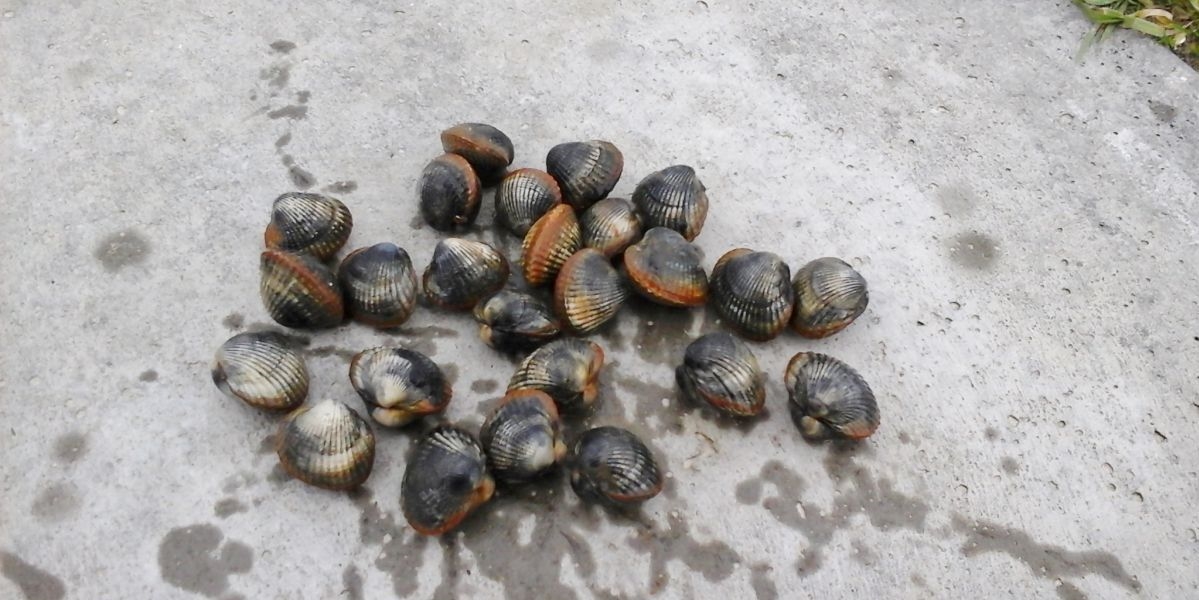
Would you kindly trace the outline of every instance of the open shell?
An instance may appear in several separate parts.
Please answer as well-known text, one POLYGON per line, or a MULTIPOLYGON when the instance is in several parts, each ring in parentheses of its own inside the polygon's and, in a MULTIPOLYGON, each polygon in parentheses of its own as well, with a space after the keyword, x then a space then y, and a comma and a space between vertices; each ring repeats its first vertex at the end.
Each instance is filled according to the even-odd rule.
POLYGON ((573 443, 568 460, 571 486, 582 500, 618 505, 638 504, 655 496, 662 490, 663 478, 653 455, 643 442, 629 431, 615 427, 598 427, 585 432, 573 443))
POLYGON ((598 378, 604 362, 604 353, 601 347, 592 342, 573 338, 563 338, 549 343, 536 350, 524 359, 513 375, 508 385, 508 391, 527 389, 543 391, 552 398, 561 412, 567 414, 581 414, 591 409, 598 400, 599 386, 598 378))
POLYGON ((271 221, 264 233, 264 241, 267 248, 300 253, 308 253, 323 261, 334 255, 346 242, 352 230, 352 216, 346 205, 336 198, 310 193, 291 192, 280 195, 273 203, 271 221))
POLYGON ((565 201, 581 213, 597 201, 607 196, 618 181, 623 171, 623 156, 613 143, 600 140, 592 140, 584 142, 572 142, 556 145, 549 152, 546 159, 547 171, 559 182, 565 201))
POLYGON ((327 399, 314 405, 297 409, 281 422, 276 438, 276 449, 281 465, 291 476, 312 485, 333 490, 351 489, 362 484, 371 474, 375 453, 375 436, 368 423, 342 402, 327 399))
POLYGON ((419 287, 410 257, 404 249, 389 243, 382 243, 356 250, 345 257, 338 268, 338 278, 345 295, 346 312, 351 318, 370 325, 383 328, 397 327, 407 321, 415 308, 419 287))
POLYGON ((343 321, 344 307, 341 290, 334 276, 327 267, 309 254, 298 254, 275 250, 267 250, 261 254, 260 269, 260 294, 265 307, 272 318, 283 326, 297 328, 324 328, 336 326, 343 321))
POLYGON ((631 292, 624 280, 603 254, 593 248, 585 248, 575 253, 562 267, 555 283, 553 300, 556 313, 569 330, 580 335, 586 335, 595 331, 614 317, 627 300, 631 292))
POLYGON ((772 339, 785 327, 791 315, 793 306, 793 293, 790 283, 790 269, 779 256, 769 252, 758 252, 740 248, 728 252, 717 261, 712 273, 709 286, 710 298, 721 317, 745 338, 761 341, 772 339))
POLYGON ((792 286, 795 294, 795 306, 790 324, 799 334, 809 338, 822 338, 837 333, 849 325, 863 313, 869 302, 866 280, 852 266, 838 258, 827 257, 814 260, 805 265, 797 272, 792 286))
POLYGON ((452 387, 436 363, 421 353, 402 348, 388 347, 378 347, 361 352, 353 357, 349 369, 349 374, 352 385, 364 402, 372 418, 379 424, 390 427, 404 426, 421 417, 443 412, 452 398, 452 387))
POLYGON ((708 200, 705 188, 689 165, 674 165, 646 176, 636 187, 632 197, 633 203, 643 218, 646 227, 667 227, 680 233, 689 241, 695 239, 702 230, 708 210, 708 200))
POLYGON ((566 454, 566 447, 561 438, 558 412, 552 399, 542 391, 525 389, 510 391, 482 425, 481 440, 486 454, 490 471, 499 479, 511 482, 527 481, 545 473, 554 467, 566 454))
POLYGON ((765 391, 765 378, 755 356, 745 343, 727 332, 714 332, 696 339, 686 349, 683 362, 676 370, 676 379, 685 396, 693 402, 706 404, 720 412, 733 417, 746 417, 758 414, 764 409, 765 391))
POLYGON ((458 427, 444 425, 436 428, 418 442, 407 465, 401 485, 401 507, 407 521, 418 532, 424 535, 440 535, 454 529, 474 510, 491 498, 495 485, 486 467, 486 459, 480 445, 470 433, 458 427))
POLYGON ((708 291, 708 277, 702 265, 703 255, 699 248, 688 241, 676 231, 662 227, 656 227, 647 231, 640 242, 629 247, 623 255, 625 272, 633 288, 644 297, 654 302, 668 306, 681 307, 701 306, 706 302, 708 291))
POLYGON ((643 229, 641 218, 627 199, 609 197, 595 203, 579 216, 582 246, 594 248, 610 258, 618 255, 641 238, 643 229))
POLYGON ((560 332, 560 324, 548 305, 532 295, 508 290, 502 290, 476 305, 473 314, 480 325, 479 336, 487 345, 503 352, 524 352, 533 350, 558 336, 560 332))
POLYGON ((442 131, 440 137, 444 151, 461 156, 467 160, 480 177, 486 180, 492 180, 502 173, 505 168, 512 163, 514 156, 514 147, 509 137, 494 126, 478 123, 463 123, 442 131))
POLYGON ((507 174, 498 187, 495 194, 496 222, 515 235, 523 237, 538 219, 556 205, 562 202, 562 194, 558 184, 548 173, 536 169, 522 168, 507 174))
POLYGON ((880 423, 880 412, 872 390, 858 372, 842 361, 821 353, 801 352, 793 357, 786 368, 785 383, 789 393, 790 412, 793 420, 804 436, 811 439, 843 438, 857 440, 863 439, 874 433, 880 423))
POLYGON ((454 310, 470 309, 482 299, 502 288, 509 277, 509 265, 503 255, 487 244, 458 238, 448 238, 440 241, 435 248, 431 261, 423 275, 425 294, 430 302, 443 308, 454 310))
POLYGON ((422 172, 419 184, 420 210, 425 221, 435 229, 443 231, 468 226, 474 222, 480 207, 481 183, 467 160, 455 154, 445 154, 432 160, 422 172))
POLYGON ((273 411, 290 410, 302 404, 307 395, 309 387, 309 375, 302 357, 291 346, 283 336, 273 332, 248 332, 235 335, 222 344, 216 353, 211 372, 212 378, 217 387, 228 396, 241 400, 253 407, 273 411))
POLYGON ((561 267, 580 248, 580 234, 579 225, 572 208, 565 204, 558 204, 539 219, 528 231, 523 241, 521 260, 524 279, 532 286, 539 286, 553 282, 561 267))

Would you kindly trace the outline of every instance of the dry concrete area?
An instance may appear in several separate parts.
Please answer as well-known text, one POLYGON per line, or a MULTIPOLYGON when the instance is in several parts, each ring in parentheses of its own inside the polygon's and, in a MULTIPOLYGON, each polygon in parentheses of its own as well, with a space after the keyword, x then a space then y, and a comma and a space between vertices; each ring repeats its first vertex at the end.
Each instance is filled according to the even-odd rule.
MULTIPOLYGON (((237 2, 0 0, 0 362, 0 598, 840 598, 1182 598, 1198 596, 1199 305, 1198 76, 1168 51, 1142 38, 1118 33, 1080 63, 1073 58, 1088 24, 1068 1, 653 2, 237 2), (220 395, 208 377, 214 348, 235 332, 272 326, 258 298, 258 259, 270 201, 284 190, 324 191, 344 199, 356 217, 350 247, 396 241, 423 267, 440 236, 417 219, 415 183, 423 164, 440 152, 439 130, 462 120, 494 123, 514 138, 517 166, 543 167, 546 151, 558 142, 605 137, 625 151, 626 170, 614 193, 626 197, 644 175, 673 163, 693 164, 709 191, 712 211, 699 241, 709 268, 726 249, 743 246, 776 251, 795 268, 818 255, 844 256, 870 280, 872 304, 857 324, 829 340, 809 341, 790 334, 753 347, 771 378, 767 418, 739 426, 679 402, 671 373, 689 339, 722 326, 713 314, 632 304, 596 340, 607 352, 601 408, 586 423, 625 425, 647 438, 669 470, 668 487, 638 512, 618 514, 581 505, 562 479, 504 491, 453 536, 417 537, 399 513, 398 487, 415 432, 380 431, 375 473, 358 493, 327 493, 285 478, 269 445, 276 419, 220 395), (781 374, 789 356, 803 349, 831 353, 860 369, 878 394, 884 425, 859 445, 805 444, 788 418, 781 374)), ((501 394, 515 363, 483 346, 470 316, 422 310, 390 335, 357 325, 300 335, 314 380, 310 399, 333 397, 359 405, 345 373, 350 354, 377 344, 403 344, 430 354, 455 381, 449 419, 475 427, 501 394)), ((490 190, 478 226, 462 235, 494 243, 515 260, 519 242, 493 230, 490 190)))

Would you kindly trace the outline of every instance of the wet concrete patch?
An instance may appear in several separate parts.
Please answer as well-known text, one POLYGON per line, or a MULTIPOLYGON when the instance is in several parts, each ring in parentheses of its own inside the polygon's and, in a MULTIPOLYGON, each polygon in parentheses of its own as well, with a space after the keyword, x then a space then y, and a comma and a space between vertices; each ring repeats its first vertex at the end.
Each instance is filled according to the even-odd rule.
POLYGON ((155 382, 158 378, 158 374, 156 370, 152 369, 147 369, 140 374, 138 378, 140 382, 155 382))
MULTIPOLYGON (((967 537, 960 549, 963 556, 972 557, 987 553, 1003 553, 1025 564, 1034 576, 1053 581, 1065 578, 1080 578, 1090 575, 1096 575, 1134 592, 1139 592, 1142 586, 1140 582, 1126 571, 1121 561, 1112 553, 1097 551, 1072 551, 1061 547, 1038 543, 1026 532, 983 520, 973 520, 956 513, 952 519, 953 529, 967 537)), ((1078 597, 1082 594, 1071 585, 1065 593, 1075 592, 1075 596, 1062 595, 1063 598, 1078 597)), ((1056 588, 1061 596, 1063 586, 1056 588)))
POLYGON ((219 500, 214 506, 214 515, 223 519, 238 513, 249 511, 249 507, 236 498, 229 497, 219 500))
POLYGON ((243 315, 234 311, 222 319, 222 325, 228 329, 233 330, 238 330, 244 325, 245 319, 243 315))
POLYGON ((354 181, 336 181, 325 186, 323 190, 327 192, 342 194, 346 194, 354 192, 358 188, 358 184, 354 181))
POLYGON ((215 598, 230 588, 229 577, 250 572, 253 564, 253 551, 249 546, 234 540, 223 541, 224 536, 220 529, 210 524, 196 524, 173 529, 161 540, 158 553, 158 563, 163 580, 177 588, 215 598))
POLYGON ((342 585, 343 587, 342 596, 350 600, 363 600, 363 579, 356 566, 352 565, 348 565, 343 571, 342 578, 342 585))
POLYGON ((702 575, 705 580, 712 582, 722 581, 730 576, 741 560, 739 555, 727 544, 721 541, 699 543, 690 534, 688 522, 676 513, 667 514, 667 526, 660 528, 644 529, 628 540, 630 545, 636 551, 649 554, 651 580, 649 593, 656 594, 665 588, 670 581, 665 565, 672 560, 679 560, 691 571, 702 575))
POLYGON ((1018 462, 1013 457, 1004 457, 1001 461, 1001 467, 1004 472, 1010 475, 1015 475, 1019 473, 1020 467, 1018 462))
POLYGON ((500 387, 500 383, 493 379, 480 379, 472 382, 470 388, 472 392, 480 394, 491 394, 497 391, 500 387))
POLYGON ((969 185, 952 184, 938 188, 935 195, 938 203, 946 214, 955 217, 962 217, 972 212, 978 203, 978 196, 969 185))
POLYGON ((369 488, 363 487, 350 493, 351 500, 360 509, 359 528, 359 539, 362 544, 368 546, 382 546, 373 564, 377 569, 390 577, 394 594, 398 597, 406 598, 418 589, 418 575, 423 562, 424 549, 429 539, 416 533, 393 513, 381 509, 369 488))
POLYGON ((95 249, 93 255, 107 272, 117 272, 124 268, 136 265, 144 261, 151 251, 149 242, 137 232, 131 229, 127 229, 110 234, 102 239, 95 249))
POLYGON ((287 40, 277 40, 272 42, 269 46, 273 51, 282 54, 288 54, 298 46, 295 43, 287 40))
POLYGON ((988 270, 993 266, 999 255, 999 248, 995 241, 986 235, 974 232, 967 232, 954 237, 948 247, 949 256, 954 263, 973 270, 988 270))
POLYGON ((41 490, 35 499, 31 509, 31 514, 40 521, 60 521, 78 512, 82 504, 81 496, 77 487, 69 482, 57 482, 41 490))
POLYGON ((267 81, 269 86, 279 89, 285 88, 290 78, 290 67, 286 65, 274 65, 261 71, 260 78, 267 81))
POLYGON ((53 447, 53 455, 59 461, 70 464, 76 462, 86 454, 87 450, 87 436, 80 432, 70 432, 60 436, 55 441, 53 447))
POLYGON ((280 119, 297 120, 302 120, 307 119, 308 107, 304 105, 288 105, 268 112, 267 117, 274 120, 280 119))
POLYGON ((756 564, 751 569, 751 584, 757 600, 776 600, 780 597, 775 583, 771 577, 772 569, 768 564, 756 564))
POLYGON ((15 554, 5 551, 0 551, 0 574, 16 585, 27 600, 60 600, 66 596, 66 588, 61 579, 48 572, 25 561, 15 554))

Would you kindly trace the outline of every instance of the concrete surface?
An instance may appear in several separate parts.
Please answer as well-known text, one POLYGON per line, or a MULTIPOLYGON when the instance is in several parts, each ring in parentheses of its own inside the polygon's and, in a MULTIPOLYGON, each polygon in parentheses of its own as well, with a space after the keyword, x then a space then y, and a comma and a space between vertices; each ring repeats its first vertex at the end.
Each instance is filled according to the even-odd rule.
MULTIPOLYGON (((1170 53, 1141 38, 1117 35, 1080 65, 1072 59, 1087 24, 1067 2, 661 2, 353 3, 127 2, 1 0, 0 7, 0 255, 4 256, 0 364, 0 598, 427 598, 845 598, 1182 598, 1199 596, 1195 511, 1199 357, 1197 147, 1199 77, 1170 53), (598 341, 608 352, 603 409, 590 422, 628 424, 650 440, 669 468, 671 486, 635 516, 586 510, 559 481, 504 495, 447 540, 417 539, 398 513, 398 490, 410 433, 381 432, 376 472, 359 494, 330 494, 281 478, 267 444, 276 421, 219 395, 207 373, 213 351, 228 335, 268 322, 257 295, 257 260, 270 200, 287 189, 335 190, 355 212, 352 247, 391 239, 425 264, 438 235, 414 221, 416 175, 439 150, 438 130, 465 119, 495 123, 517 143, 517 166, 540 166, 550 145, 601 136, 623 148, 628 168, 615 193, 626 196, 644 174, 678 161, 695 165, 712 198, 711 218, 699 240, 710 264, 728 247, 749 246, 779 251, 794 266, 822 254, 846 257, 870 279, 873 303, 859 324, 833 339, 812 343, 790 335, 754 347, 772 378, 768 419, 740 428, 677 405, 670 371, 688 338, 719 325, 708 315, 631 306, 598 341), (805 444, 786 416, 780 373, 790 355, 805 348, 829 352, 856 366, 874 385, 885 417, 878 435, 858 447, 805 444)), ((405 342, 434 356, 456 379, 451 419, 478 425, 514 366, 481 345, 470 317, 421 310, 399 336, 353 326, 310 336, 312 396, 356 401, 345 375, 347 356, 373 344, 405 342)), ((485 228, 469 234, 514 250, 516 243, 485 228)))

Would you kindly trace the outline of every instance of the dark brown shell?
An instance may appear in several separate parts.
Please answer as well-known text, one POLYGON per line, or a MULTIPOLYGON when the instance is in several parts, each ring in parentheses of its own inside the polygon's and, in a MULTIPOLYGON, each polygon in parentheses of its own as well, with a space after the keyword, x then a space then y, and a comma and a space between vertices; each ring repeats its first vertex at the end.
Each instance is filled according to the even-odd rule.
POLYGON ((481 300, 502 288, 509 277, 509 265, 503 255, 487 244, 458 238, 447 238, 440 241, 435 248, 431 262, 424 272, 423 281, 426 296, 432 304, 451 310, 463 310, 470 309, 481 300))
POLYGON ((409 349, 394 347, 377 347, 360 352, 352 358, 348 373, 352 385, 364 402, 373 420, 382 425, 390 427, 401 427, 423 417, 443 413, 452 398, 451 386, 438 365, 425 355, 409 349))
POLYGON ((676 370, 676 379, 685 396, 693 402, 704 403, 725 414, 735 417, 744 417, 759 414, 764 409, 765 393, 765 378, 755 356, 745 343, 727 332, 714 332, 696 339, 686 349, 683 362, 676 370))
POLYGON ((338 278, 345 296, 345 306, 348 316, 358 321, 381 328, 397 327, 407 321, 415 308, 419 289, 415 271, 410 258, 405 250, 391 243, 381 243, 365 248, 357 249, 345 257, 338 268, 338 278))
POLYGON ((857 440, 863 439, 874 433, 881 421, 879 409, 872 390, 856 370, 840 360, 820 353, 800 352, 793 357, 787 366, 784 379, 789 393, 790 409, 792 419, 805 437, 813 439, 841 438, 857 440))
POLYGON ((745 338, 761 341, 772 339, 785 327, 791 315, 793 306, 793 294, 790 283, 790 269, 779 256, 769 252, 756 252, 748 249, 740 248, 728 252, 717 261, 712 273, 709 286, 710 298, 721 317, 745 338))
POLYGON ((499 479, 511 482, 527 481, 548 472, 566 455, 566 447, 561 437, 558 411, 552 399, 542 391, 527 389, 510 391, 484 423, 481 430, 481 441, 487 457, 490 472, 499 479))
POLYGON ((531 286, 541 286, 553 281, 562 266, 580 247, 580 232, 578 222, 572 208, 564 204, 558 204, 538 220, 528 231, 522 244, 521 264, 524 278, 531 286))
POLYGON ((425 221, 435 229, 443 231, 468 226, 474 222, 480 207, 481 183, 467 160, 455 154, 445 154, 436 158, 427 165, 423 171, 419 183, 420 211, 425 221))
POLYGON ((417 443, 405 470, 401 486, 401 508, 406 519, 413 529, 424 535, 441 535, 456 528, 468 515, 491 498, 495 487, 494 481, 488 472, 484 453, 478 441, 466 430, 450 425, 443 425, 434 429, 417 443))
POLYGON ((463 123, 444 130, 440 136, 444 152, 461 156, 466 159, 481 178, 491 180, 501 173, 514 160, 514 147, 509 137, 498 129, 490 125, 478 123, 463 123))
POLYGON ((581 213, 597 201, 607 196, 619 180, 623 170, 623 155, 610 141, 592 140, 584 142, 572 142, 556 145, 549 152, 546 159, 547 171, 559 182, 565 201, 581 213))
POLYGON ((368 478, 372 470, 375 453, 375 437, 369 423, 342 402, 327 399, 314 405, 297 409, 283 420, 276 435, 276 449, 281 465, 288 474, 308 484, 327 489, 340 490, 355 488, 368 478))
POLYGON ((273 203, 271 221, 264 233, 264 241, 267 248, 299 253, 308 253, 324 261, 334 255, 345 243, 350 235, 353 223, 352 216, 346 205, 336 198, 310 193, 291 192, 280 195, 273 203))
POLYGON ((837 333, 852 323, 867 307, 869 299, 866 281, 852 266, 838 258, 827 257, 814 260, 805 265, 797 272, 792 286, 795 294, 795 306, 790 324, 799 334, 809 338, 822 338, 837 333))
POLYGON ((657 495, 663 487, 663 476, 652 453, 642 441, 629 431, 615 427, 598 427, 585 432, 573 443, 568 460, 571 485, 578 496, 585 501, 600 502, 617 506, 641 503, 657 495))
POLYGON ((267 250, 261 254, 261 271, 260 294, 266 309, 275 321, 287 327, 300 328, 324 328, 336 326, 343 321, 344 307, 341 290, 334 276, 327 267, 309 254, 297 254, 275 250, 267 250))
POLYGON ((591 409, 598 400, 599 388, 599 375, 604 363, 604 353, 601 347, 592 342, 573 338, 563 338, 549 343, 536 350, 523 360, 513 375, 508 385, 508 390, 530 389, 543 391, 552 398, 561 412, 568 414, 581 414, 591 409))
POLYGON ((525 236, 532 225, 554 206, 562 202, 562 194, 558 184, 548 173, 535 169, 523 168, 512 172, 505 176, 496 191, 495 197, 496 223, 518 236, 525 236))
POLYGON ((665 227, 678 231, 689 241, 694 240, 702 230, 708 210, 708 200, 705 188, 689 165, 675 165, 646 176, 636 187, 632 197, 633 203, 642 216, 646 228, 665 227))
POLYGON ((702 252, 676 231, 662 227, 656 227, 647 231, 640 242, 629 247, 623 255, 625 271, 633 288, 643 296, 654 302, 668 306, 683 307, 701 306, 707 301, 708 277, 702 265, 702 252))
POLYGON ((610 197, 596 202, 579 216, 583 246, 594 248, 610 258, 618 255, 641 238, 643 229, 640 215, 635 211, 633 206, 627 199, 610 197))
POLYGON ((624 304, 631 292, 624 280, 603 254, 593 248, 584 248, 573 255, 562 267, 555 283, 553 300, 555 311, 566 327, 575 334, 584 335, 593 332, 613 318, 624 304))
POLYGON ((309 388, 309 375, 303 359, 281 334, 267 331, 242 333, 234 336, 223 343, 216 353, 211 373, 213 381, 221 391, 254 407, 272 411, 291 410, 303 403, 309 388))
POLYGON ((488 345, 503 352, 525 352, 533 350, 558 336, 561 328, 559 322, 548 305, 532 295, 509 290, 502 290, 475 305, 474 316, 480 325, 479 336, 488 345))

